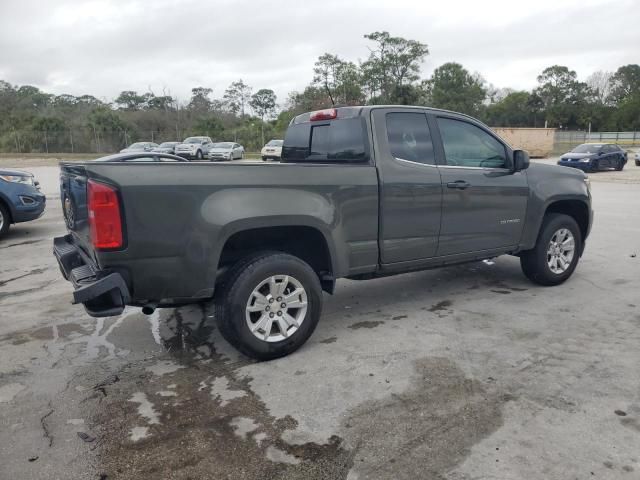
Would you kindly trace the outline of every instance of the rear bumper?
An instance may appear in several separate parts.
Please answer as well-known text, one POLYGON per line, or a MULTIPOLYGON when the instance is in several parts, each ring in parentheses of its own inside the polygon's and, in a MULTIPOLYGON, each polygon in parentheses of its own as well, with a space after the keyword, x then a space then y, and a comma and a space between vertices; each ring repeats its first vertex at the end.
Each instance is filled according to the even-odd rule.
POLYGON ((88 314, 94 317, 107 317, 121 314, 125 306, 129 303, 131 298, 128 286, 120 273, 100 270, 74 243, 70 234, 62 237, 54 237, 53 252, 64 278, 72 283, 75 290, 73 294, 73 304, 82 303, 88 314))

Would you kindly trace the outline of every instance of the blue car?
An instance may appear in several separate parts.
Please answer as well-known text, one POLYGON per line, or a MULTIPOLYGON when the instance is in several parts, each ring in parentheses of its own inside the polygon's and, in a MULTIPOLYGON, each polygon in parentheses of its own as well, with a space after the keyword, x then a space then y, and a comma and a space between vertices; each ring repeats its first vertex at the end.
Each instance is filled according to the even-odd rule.
POLYGON ((40 192, 39 184, 31 173, 19 170, 0 168, 0 238, 4 237, 9 229, 10 224, 30 221, 38 218, 44 213, 46 202, 46 196, 40 192))
POLYGON ((588 143, 577 146, 569 152, 563 154, 557 164, 561 166, 571 167, 580 169, 586 172, 594 172, 602 170, 607 170, 612 168, 618 171, 622 170, 627 162, 627 153, 616 144, 598 143, 588 143))

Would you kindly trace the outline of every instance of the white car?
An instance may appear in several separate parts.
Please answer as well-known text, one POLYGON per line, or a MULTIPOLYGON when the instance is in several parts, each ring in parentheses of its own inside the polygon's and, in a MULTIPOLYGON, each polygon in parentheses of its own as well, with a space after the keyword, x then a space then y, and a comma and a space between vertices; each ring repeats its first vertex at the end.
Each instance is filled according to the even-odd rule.
POLYGON ((222 160, 227 160, 244 159, 244 147, 239 144, 232 142, 220 142, 218 143, 213 143, 209 148, 208 153, 208 157, 211 161, 222 160))
POLYGON ((276 160, 280 160, 282 151, 283 140, 277 139, 273 139, 268 142, 261 150, 261 157, 264 162, 269 159, 276 160))
POLYGON ((188 137, 181 143, 175 145, 175 155, 181 156, 190 159, 201 160, 206 157, 211 146, 212 142, 210 137, 202 136, 198 136, 196 137, 188 137))

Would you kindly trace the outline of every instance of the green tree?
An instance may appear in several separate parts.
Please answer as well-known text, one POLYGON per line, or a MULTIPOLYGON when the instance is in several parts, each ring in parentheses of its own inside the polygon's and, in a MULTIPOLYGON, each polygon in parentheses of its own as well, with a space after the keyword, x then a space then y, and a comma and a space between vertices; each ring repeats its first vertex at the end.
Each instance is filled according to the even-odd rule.
POLYGON ((611 78, 612 88, 612 97, 615 102, 620 102, 630 97, 640 95, 640 65, 636 64, 629 64, 619 68, 611 78))
POLYGON ((486 92, 481 79, 477 76, 472 75, 461 65, 457 63, 451 62, 446 63, 435 69, 432 76, 426 84, 427 92, 427 96, 432 106, 464 113, 471 115, 477 115, 486 96, 486 92))
POLYGON ((332 105, 339 104, 360 104, 362 101, 361 77, 357 66, 352 62, 343 61, 336 55, 326 53, 319 57, 314 66, 314 72, 313 85, 324 90, 330 100, 332 105))
POLYGON ((144 95, 140 95, 135 91, 122 91, 119 95, 113 102, 121 109, 131 111, 135 111, 140 110, 144 107, 146 103, 146 99, 144 95))
POLYGON ((565 66, 555 65, 545 69, 537 78, 539 85, 534 91, 540 98, 544 105, 546 120, 549 126, 570 127, 585 127, 588 122, 588 110, 587 106, 593 99, 593 94, 586 83, 578 82, 576 72, 565 66))
POLYGON ((187 107, 188 109, 193 111, 202 113, 207 112, 211 109, 212 103, 210 96, 213 90, 210 88, 200 87, 196 87, 191 90, 192 93, 190 101, 187 107))
POLYGON ((405 86, 411 84, 419 79, 420 67, 422 62, 429 52, 427 45, 415 40, 410 40, 399 37, 393 37, 386 31, 365 34, 365 38, 374 42, 375 46, 371 48, 369 58, 361 64, 361 74, 369 92, 370 98, 379 98, 378 103, 398 103, 398 99, 406 92, 405 86))
POLYGON ((254 112, 260 117, 261 123, 261 132, 262 144, 264 145, 265 141, 264 130, 264 119, 274 114, 276 106, 276 100, 277 98, 272 89, 261 89, 252 95, 249 103, 254 112))
POLYGON ((248 85, 244 83, 242 79, 237 80, 239 81, 232 82, 225 92, 223 98, 223 100, 231 112, 236 116, 239 112, 242 119, 245 115, 245 109, 249 102, 251 97, 252 88, 248 85))

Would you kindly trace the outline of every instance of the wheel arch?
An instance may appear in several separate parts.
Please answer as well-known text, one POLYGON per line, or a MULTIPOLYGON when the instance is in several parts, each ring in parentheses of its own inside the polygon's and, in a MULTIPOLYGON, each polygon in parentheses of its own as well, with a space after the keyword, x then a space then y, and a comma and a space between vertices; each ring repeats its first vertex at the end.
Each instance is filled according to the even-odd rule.
POLYGON ((286 221, 275 219, 262 219, 257 223, 255 218, 249 223, 240 221, 226 227, 221 237, 217 268, 218 272, 223 272, 237 261, 253 252, 264 250, 270 250, 288 253, 302 259, 309 264, 319 277, 323 290, 333 294, 336 279, 339 275, 340 268, 336 253, 335 246, 329 233, 320 225, 312 219, 292 219, 286 221))
POLYGON ((13 224, 14 222, 14 215, 13 206, 12 204, 6 196, 1 192, 0 193, 0 205, 4 206, 9 216, 9 224, 13 224))

